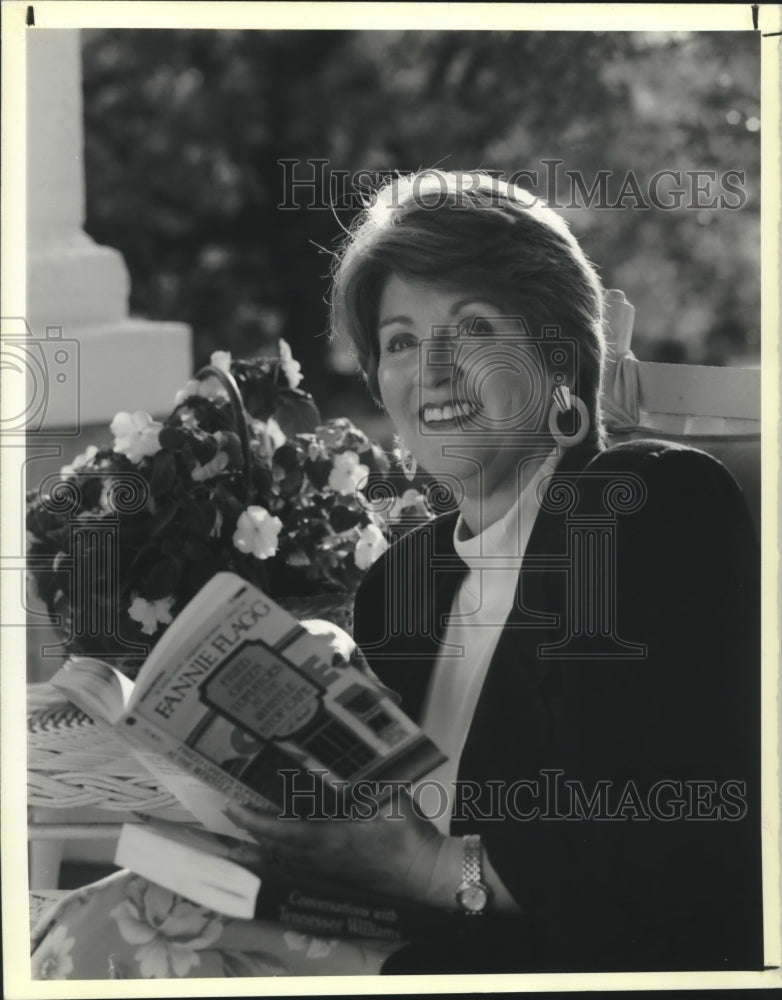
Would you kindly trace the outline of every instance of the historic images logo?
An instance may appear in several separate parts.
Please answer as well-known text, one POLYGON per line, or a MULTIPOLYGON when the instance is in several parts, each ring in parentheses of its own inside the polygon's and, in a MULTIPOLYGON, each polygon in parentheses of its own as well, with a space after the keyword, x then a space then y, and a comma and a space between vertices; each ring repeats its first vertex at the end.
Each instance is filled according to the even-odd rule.
MULTIPOLYGON (((748 200, 745 171, 736 169, 721 171, 706 169, 661 169, 647 175, 634 171, 616 172, 604 168, 589 175, 579 170, 564 169, 565 160, 544 158, 536 168, 515 171, 510 174, 491 170, 458 172, 457 181, 465 195, 476 188, 487 174, 525 192, 527 207, 543 202, 555 209, 640 210, 737 210, 743 208, 748 200)), ((387 182, 402 175, 400 171, 357 170, 331 169, 327 158, 282 158, 277 161, 282 171, 281 183, 282 197, 276 207, 281 210, 355 211, 372 202, 375 192, 387 182)), ((421 171, 413 181, 413 197, 418 198, 422 207, 433 209, 441 208, 452 195, 447 191, 445 181, 437 171, 421 171), (441 186, 440 195, 434 188, 439 179, 441 186)))
POLYGON ((580 779, 566 778, 563 769, 543 768, 533 777, 514 781, 492 780, 483 783, 467 780, 456 780, 447 787, 434 779, 412 782, 404 780, 356 781, 349 790, 347 782, 334 781, 325 770, 280 770, 284 791, 281 819, 313 819, 372 820, 381 815, 387 820, 403 819, 400 796, 407 795, 413 811, 419 818, 435 821, 449 812, 455 820, 572 822, 593 821, 612 822, 741 821, 748 813, 746 781, 736 779, 660 779, 646 786, 627 780, 598 779, 589 785, 580 779))

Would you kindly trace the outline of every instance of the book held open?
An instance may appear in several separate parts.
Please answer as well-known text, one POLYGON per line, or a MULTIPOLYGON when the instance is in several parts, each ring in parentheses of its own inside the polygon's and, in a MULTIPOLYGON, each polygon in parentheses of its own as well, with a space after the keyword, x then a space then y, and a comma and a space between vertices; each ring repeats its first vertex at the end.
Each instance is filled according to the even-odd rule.
POLYGON ((380 683, 355 665, 324 661, 324 643, 261 591, 233 573, 220 573, 211 579, 176 618, 151 653, 134 683, 104 661, 72 657, 51 681, 87 714, 127 742, 157 777, 209 829, 249 839, 222 814, 225 798, 277 813, 285 806, 283 772, 304 771, 319 775, 324 785, 348 795, 358 781, 415 780, 443 761, 443 755, 415 723, 404 714, 380 683))

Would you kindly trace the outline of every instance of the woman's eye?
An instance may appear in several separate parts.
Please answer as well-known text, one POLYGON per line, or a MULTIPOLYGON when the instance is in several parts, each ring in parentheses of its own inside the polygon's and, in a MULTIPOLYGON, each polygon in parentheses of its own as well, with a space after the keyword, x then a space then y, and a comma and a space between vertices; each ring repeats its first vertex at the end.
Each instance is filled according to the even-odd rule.
POLYGON ((416 345, 415 339, 411 334, 405 333, 401 333, 392 337, 388 342, 385 349, 389 353, 398 353, 416 345))
POLYGON ((492 320, 481 317, 470 317, 461 321, 459 325, 459 336, 473 336, 490 335, 496 332, 494 324, 492 320))

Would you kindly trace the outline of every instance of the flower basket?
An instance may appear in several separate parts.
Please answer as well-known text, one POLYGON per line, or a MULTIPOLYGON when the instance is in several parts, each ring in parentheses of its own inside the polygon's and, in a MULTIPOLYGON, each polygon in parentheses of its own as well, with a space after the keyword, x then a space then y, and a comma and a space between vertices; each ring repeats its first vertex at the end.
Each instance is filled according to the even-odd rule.
MULTIPOLYGON (((133 676, 174 617, 216 572, 230 569, 280 601, 326 596, 330 607, 339 609, 340 625, 349 621, 347 608, 364 571, 388 544, 390 509, 401 502, 390 480, 388 459, 378 446, 344 417, 323 422, 310 395, 299 388, 300 370, 282 340, 279 358, 232 361, 227 352, 216 352, 207 366, 177 394, 173 411, 160 423, 144 413, 119 413, 112 422, 113 448, 91 448, 28 497, 27 527, 33 579, 69 654, 100 657, 133 676), (384 503, 375 501, 379 486, 384 503)), ((431 516, 419 503, 418 520, 431 516)))

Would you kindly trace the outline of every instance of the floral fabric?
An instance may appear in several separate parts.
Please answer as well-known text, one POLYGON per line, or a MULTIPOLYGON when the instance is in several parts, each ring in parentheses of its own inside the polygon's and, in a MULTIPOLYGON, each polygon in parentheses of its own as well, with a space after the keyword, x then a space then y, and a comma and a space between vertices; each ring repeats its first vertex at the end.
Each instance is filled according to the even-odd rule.
POLYGON ((399 946, 382 942, 327 939, 299 933, 265 920, 242 921, 221 916, 129 872, 120 872, 66 896, 32 931, 32 978, 37 980, 136 979, 217 978, 239 976, 370 975, 379 973, 384 959, 399 946))

